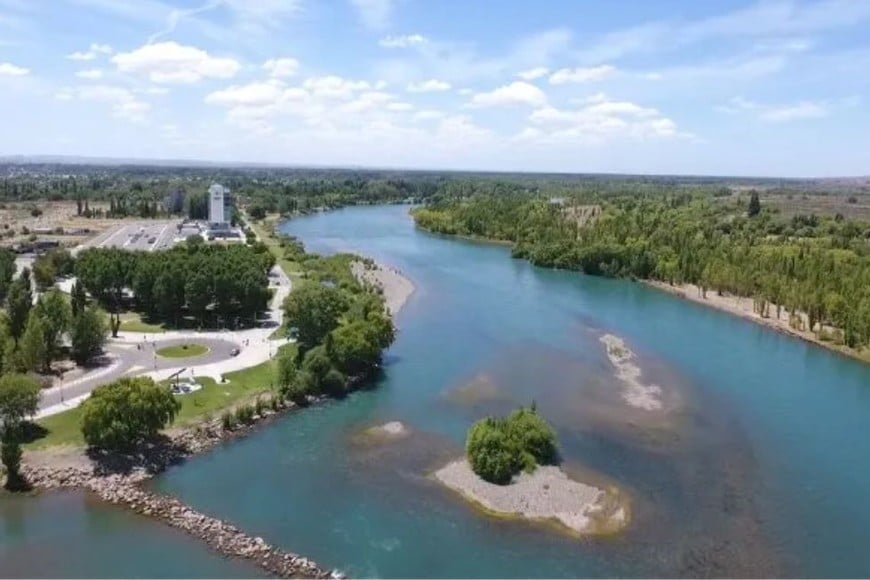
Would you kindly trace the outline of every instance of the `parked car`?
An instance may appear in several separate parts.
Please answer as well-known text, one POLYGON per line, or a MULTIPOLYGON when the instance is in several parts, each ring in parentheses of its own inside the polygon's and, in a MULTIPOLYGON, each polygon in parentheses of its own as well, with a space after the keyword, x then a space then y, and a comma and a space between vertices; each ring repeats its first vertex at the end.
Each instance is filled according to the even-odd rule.
POLYGON ((238 348, 233 348, 230 352, 231 356, 236 356, 240 353, 240 349, 238 348))

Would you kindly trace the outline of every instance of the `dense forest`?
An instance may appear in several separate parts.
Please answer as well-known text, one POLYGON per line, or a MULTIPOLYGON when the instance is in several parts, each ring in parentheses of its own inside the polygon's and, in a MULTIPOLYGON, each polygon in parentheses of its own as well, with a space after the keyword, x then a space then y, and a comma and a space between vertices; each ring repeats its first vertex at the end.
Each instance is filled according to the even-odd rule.
POLYGON ((761 205, 757 193, 737 196, 685 191, 678 193, 607 196, 584 195, 556 200, 530 194, 482 195, 435 200, 413 212, 417 224, 434 232, 512 241, 513 255, 543 266, 581 270, 588 274, 658 280, 673 284, 688 283, 698 285, 703 293, 710 290, 754 298, 756 311, 766 316, 770 308, 784 308, 791 313, 803 312, 807 317, 793 316, 792 323, 823 334, 825 323, 838 329, 836 339, 853 348, 870 345, 870 223, 836 216, 796 215, 787 218, 761 205))

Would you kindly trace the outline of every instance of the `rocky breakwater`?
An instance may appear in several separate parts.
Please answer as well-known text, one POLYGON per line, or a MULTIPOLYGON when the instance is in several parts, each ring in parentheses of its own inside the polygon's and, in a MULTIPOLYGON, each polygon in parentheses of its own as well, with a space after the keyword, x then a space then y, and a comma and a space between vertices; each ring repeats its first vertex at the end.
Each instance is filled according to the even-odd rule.
MULTIPOLYGON (((121 505, 142 515, 157 519, 203 541, 210 547, 224 556, 247 559, 276 577, 331 578, 343 578, 340 572, 323 569, 311 560, 270 545, 262 537, 253 537, 229 523, 201 513, 173 498, 152 493, 142 488, 141 483, 187 456, 203 451, 223 440, 249 432, 253 425, 230 432, 222 429, 215 421, 176 433, 173 437, 139 450, 133 456, 88 456, 80 453, 53 456, 48 460, 29 462, 23 466, 22 473, 31 487, 40 490, 67 488, 88 490, 109 503, 121 505)), ((266 419, 278 414, 267 410, 257 419, 266 419)))

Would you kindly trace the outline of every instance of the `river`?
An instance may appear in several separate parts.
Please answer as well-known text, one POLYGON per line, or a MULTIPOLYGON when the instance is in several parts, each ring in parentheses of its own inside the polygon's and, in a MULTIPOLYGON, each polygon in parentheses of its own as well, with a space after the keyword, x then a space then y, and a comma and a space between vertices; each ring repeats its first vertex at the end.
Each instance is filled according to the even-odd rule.
MULTIPOLYGON (((191 460, 151 483, 157 490, 176 495, 200 510, 230 520, 248 532, 356 576, 416 577, 715 576, 771 575, 848 577, 870 575, 870 550, 866 550, 866 530, 870 528, 870 456, 860 442, 870 420, 870 367, 747 322, 632 282, 540 269, 510 258, 506 247, 448 239, 416 230, 404 206, 350 208, 292 220, 282 230, 300 237, 313 252, 357 251, 400 269, 418 288, 398 317, 399 336, 387 355, 384 372, 373 388, 287 417, 249 436, 191 460), (621 486, 632 498, 632 523, 617 537, 576 539, 550 526, 498 519, 481 514, 428 477, 432 470, 461 454, 466 429, 477 418, 533 402, 557 430, 565 468, 580 479, 621 486), (620 336, 636 354, 643 380, 663 387, 666 409, 657 413, 631 408, 620 396, 624 389, 599 340, 604 333, 620 336), (355 435, 368 426, 399 419, 413 430, 410 438, 385 446, 361 445, 355 435)), ((43 534, 45 551, 60 557, 62 532, 43 534)), ((87 524, 75 528, 83 544, 99 541, 87 524)), ((132 544, 118 551, 142 562, 143 550, 132 544)), ((0 528, 0 546, 23 532, 0 528)), ((80 575, 113 575, 91 566, 80 575)), ((167 572, 146 566, 141 575, 158 576, 167 572)), ((14 555, 0 550, 0 572, 8 569, 3 561, 14 555)), ((161 533, 148 529, 149 542, 159 541, 161 533)))

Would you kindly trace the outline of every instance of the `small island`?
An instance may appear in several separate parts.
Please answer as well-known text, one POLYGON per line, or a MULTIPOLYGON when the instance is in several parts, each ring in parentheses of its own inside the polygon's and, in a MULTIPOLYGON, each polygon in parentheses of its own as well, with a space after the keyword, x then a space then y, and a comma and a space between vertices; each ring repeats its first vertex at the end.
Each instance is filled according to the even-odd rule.
POLYGON ((452 462, 434 473, 436 479, 490 513, 501 516, 514 516, 537 521, 555 521, 572 533, 585 535, 613 533, 623 528, 629 521, 627 501, 614 487, 605 489, 572 480, 559 466, 555 432, 533 406, 519 408, 506 418, 488 417, 477 422, 469 430, 466 443, 466 458, 452 462))

